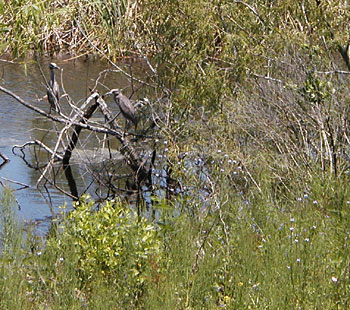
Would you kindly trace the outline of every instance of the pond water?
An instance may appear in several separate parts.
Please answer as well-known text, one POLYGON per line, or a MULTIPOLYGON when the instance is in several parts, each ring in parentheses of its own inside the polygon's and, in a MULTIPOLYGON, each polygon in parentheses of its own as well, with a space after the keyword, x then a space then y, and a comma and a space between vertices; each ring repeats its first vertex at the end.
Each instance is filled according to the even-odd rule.
MULTIPOLYGON (((50 218, 57 211, 59 206, 65 203, 71 207, 73 201, 53 187, 48 186, 49 195, 39 192, 36 187, 36 183, 40 175, 39 171, 29 168, 21 158, 15 156, 12 152, 12 147, 34 139, 42 141, 50 147, 54 147, 55 139, 57 135, 53 129, 53 124, 40 115, 23 106, 10 96, 0 92, 0 152, 9 158, 10 162, 0 169, 0 181, 13 189, 17 200, 19 209, 18 214, 20 218, 26 221, 38 222, 41 227, 47 226, 50 218), (19 189, 23 187, 15 182, 24 183, 30 187, 24 189, 19 189), (48 195, 54 208, 50 209, 50 204, 46 201, 48 195)), ((24 66, 23 64, 0 61, 0 81, 1 85, 19 96, 26 101, 44 110, 49 111, 49 105, 46 99, 39 101, 38 98, 44 97, 46 93, 44 81, 37 64, 31 64, 24 66)), ((76 103, 81 103, 89 96, 89 87, 93 87, 100 72, 108 68, 107 63, 86 59, 79 59, 71 60, 63 58, 59 59, 41 59, 40 64, 48 79, 48 64, 53 61, 62 68, 64 85, 66 91, 76 103)), ((110 88, 122 88, 128 85, 128 81, 122 76, 110 75, 104 80, 99 80, 110 88)), ((85 175, 76 179, 78 189, 85 189, 90 178, 85 175)), ((57 181, 67 189, 67 181, 62 178, 57 181)), ((34 159, 33 154, 28 154, 26 158, 30 162, 34 159)), ((116 111, 116 105, 109 102, 109 106, 116 111)), ((73 165, 73 172, 79 169, 79 165, 73 165)))

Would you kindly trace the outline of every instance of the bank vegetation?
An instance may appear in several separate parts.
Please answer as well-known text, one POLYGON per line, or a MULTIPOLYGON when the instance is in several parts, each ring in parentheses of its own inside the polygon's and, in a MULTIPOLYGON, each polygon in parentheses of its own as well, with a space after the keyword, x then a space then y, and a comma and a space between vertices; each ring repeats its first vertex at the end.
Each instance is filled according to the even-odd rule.
MULTIPOLYGON (((44 245, 28 232, 24 241, 16 220, 3 224, 3 252, 0 269, 0 303, 3 308, 48 309, 285 309, 348 309, 350 293, 349 225, 350 211, 349 172, 350 148, 349 99, 349 7, 347 1, 266 1, 151 0, 135 1, 70 1, 8 0, 0 3, 1 50, 21 61, 30 53, 56 55, 67 51, 74 57, 98 57, 106 61, 106 66, 118 61, 144 61, 148 69, 146 81, 151 87, 154 100, 151 105, 158 111, 159 132, 166 143, 167 166, 181 186, 180 194, 169 197, 153 195, 153 214, 146 219, 133 213, 125 201, 117 199, 104 202, 96 212, 90 212, 95 203, 85 195, 70 214, 62 213, 44 245)), ((10 212, 11 196, 5 192, 2 204, 4 212, 10 212)))

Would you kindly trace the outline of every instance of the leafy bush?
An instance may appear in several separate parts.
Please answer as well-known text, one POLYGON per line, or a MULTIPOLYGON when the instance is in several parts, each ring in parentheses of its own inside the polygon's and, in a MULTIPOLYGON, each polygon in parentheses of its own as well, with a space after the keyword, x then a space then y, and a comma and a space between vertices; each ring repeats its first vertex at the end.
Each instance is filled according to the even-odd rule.
POLYGON ((77 265, 80 276, 85 284, 96 278, 104 277, 108 280, 121 281, 124 285, 132 283, 138 286, 144 282, 145 278, 146 262, 149 260, 157 260, 160 256, 161 251, 158 233, 154 225, 148 223, 147 219, 137 217, 135 213, 124 208, 120 202, 116 202, 108 201, 97 210, 93 210, 94 201, 85 196, 79 202, 75 203, 75 210, 72 211, 59 227, 56 236, 49 239, 49 247, 56 249, 61 257, 64 257, 66 251, 70 251, 72 245, 78 260, 77 265))

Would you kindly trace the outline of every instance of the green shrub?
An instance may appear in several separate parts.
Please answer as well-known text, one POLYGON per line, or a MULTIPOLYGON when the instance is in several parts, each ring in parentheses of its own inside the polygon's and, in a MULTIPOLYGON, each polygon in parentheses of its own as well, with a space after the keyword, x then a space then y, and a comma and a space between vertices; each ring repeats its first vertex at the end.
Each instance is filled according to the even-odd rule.
POLYGON ((133 211, 125 209, 120 202, 108 201, 97 210, 93 210, 94 201, 85 196, 75 204, 75 208, 68 216, 59 227, 56 236, 50 238, 48 242, 49 248, 57 250, 57 254, 64 258, 65 254, 73 250, 76 255, 78 272, 82 281, 82 285, 89 283, 93 280, 100 279, 113 282, 119 287, 127 287, 134 284, 136 290, 140 288, 147 276, 146 271, 147 261, 159 259, 161 251, 160 242, 156 228, 145 219, 137 217, 133 211))

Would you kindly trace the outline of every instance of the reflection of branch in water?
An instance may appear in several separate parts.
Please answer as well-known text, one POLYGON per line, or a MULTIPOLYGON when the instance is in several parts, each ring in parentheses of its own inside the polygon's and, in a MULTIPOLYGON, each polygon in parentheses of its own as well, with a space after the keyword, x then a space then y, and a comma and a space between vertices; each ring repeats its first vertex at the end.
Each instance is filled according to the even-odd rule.
POLYGON ((16 191, 24 189, 31 188, 30 186, 24 183, 12 180, 4 177, 0 177, 2 179, 6 181, 7 182, 13 183, 15 184, 23 186, 21 188, 17 188, 16 191))
POLYGON ((79 196, 76 183, 74 179, 71 167, 69 164, 64 164, 63 167, 64 171, 68 184, 73 200, 77 201, 79 197, 79 196))
POLYGON ((0 169, 10 161, 5 155, 0 152, 0 156, 3 160, 3 163, 0 164, 0 169))
POLYGON ((56 158, 56 160, 62 160, 63 158, 62 156, 56 153, 40 141, 36 140, 32 140, 25 143, 21 145, 14 145, 12 148, 12 153, 16 156, 21 158, 25 163, 28 167, 33 169, 38 170, 45 167, 46 165, 39 166, 39 165, 34 166, 26 160, 26 155, 24 151, 25 150, 27 146, 33 145, 37 145, 44 149, 45 150, 50 154, 56 158), (21 155, 17 153, 16 153, 15 149, 19 149, 19 151, 23 154, 21 155))

